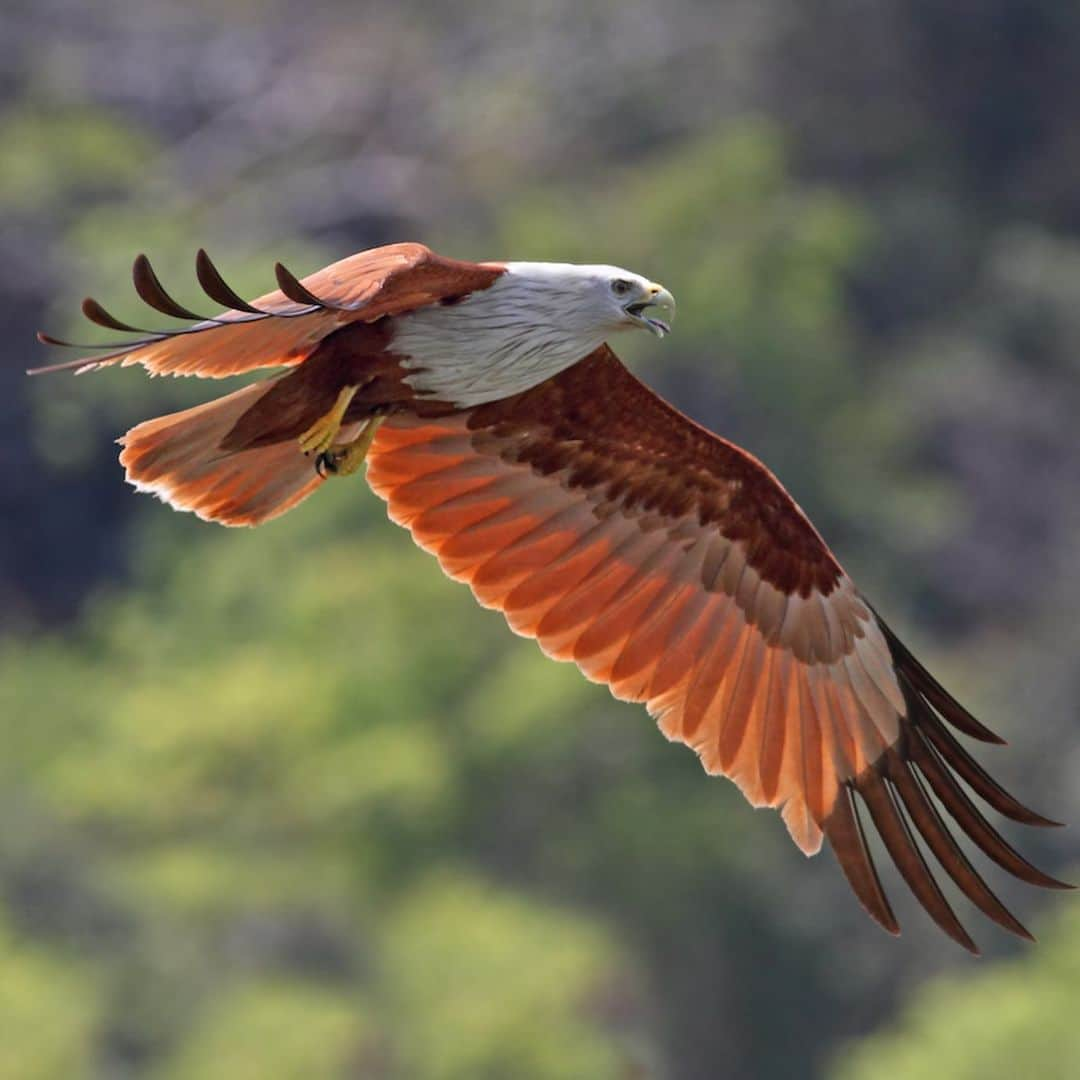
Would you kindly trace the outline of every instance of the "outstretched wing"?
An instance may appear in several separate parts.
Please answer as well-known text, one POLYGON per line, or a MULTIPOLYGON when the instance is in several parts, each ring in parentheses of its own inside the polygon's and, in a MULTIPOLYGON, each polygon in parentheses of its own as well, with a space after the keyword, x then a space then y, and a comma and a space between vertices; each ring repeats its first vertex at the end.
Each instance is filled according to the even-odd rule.
POLYGON ((991 827, 956 778, 1005 816, 1030 824, 1051 824, 1007 795, 967 754, 949 728, 988 742, 1001 742, 965 711, 902 646, 859 594, 801 510, 767 469, 748 454, 695 424, 655 395, 603 347, 568 371, 514 398, 443 417, 392 416, 381 426, 369 459, 368 482, 420 545, 437 556, 448 575, 468 583, 482 605, 500 609, 516 632, 535 638, 549 656, 574 661, 589 678, 606 683, 618 698, 645 702, 667 736, 693 747, 709 772, 730 776, 753 805, 779 808, 795 843, 812 855, 827 837, 853 889, 872 916, 891 933, 899 930, 862 834, 860 800, 912 891, 946 933, 974 952, 976 947, 952 911, 921 853, 916 831, 965 894, 990 918, 1017 934, 1029 936, 973 869, 930 798, 932 792, 967 836, 1017 878, 1048 887, 1060 884, 1030 865, 991 827))
MULTIPOLYGON (((193 325, 170 331, 146 331, 116 319, 92 298, 83 302, 83 312, 90 321, 110 329, 142 335, 132 341, 109 346, 107 353, 32 370, 31 375, 68 369, 81 373, 107 366, 142 364, 150 373, 221 378, 265 367, 292 366, 302 361, 323 338, 347 322, 370 322, 438 302, 450 302, 491 285, 503 271, 499 265, 463 262, 440 257, 422 244, 402 243, 363 251, 329 266, 299 281, 279 263, 275 269, 280 288, 248 303, 227 285, 204 251, 197 253, 196 277, 211 300, 228 310, 212 318, 203 318, 176 302, 164 289, 146 257, 140 254, 133 265, 133 280, 138 295, 151 308, 175 318, 194 320, 193 325)), ((66 346, 70 343, 39 333, 43 343, 66 346)))

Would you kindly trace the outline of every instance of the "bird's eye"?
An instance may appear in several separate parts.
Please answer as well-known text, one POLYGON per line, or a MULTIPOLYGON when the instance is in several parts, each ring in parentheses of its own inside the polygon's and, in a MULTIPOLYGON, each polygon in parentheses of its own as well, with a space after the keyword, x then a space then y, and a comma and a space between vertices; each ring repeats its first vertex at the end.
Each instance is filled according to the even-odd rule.
POLYGON ((626 296, 630 291, 633 285, 630 281, 623 279, 616 279, 611 286, 613 293, 617 296, 626 296))

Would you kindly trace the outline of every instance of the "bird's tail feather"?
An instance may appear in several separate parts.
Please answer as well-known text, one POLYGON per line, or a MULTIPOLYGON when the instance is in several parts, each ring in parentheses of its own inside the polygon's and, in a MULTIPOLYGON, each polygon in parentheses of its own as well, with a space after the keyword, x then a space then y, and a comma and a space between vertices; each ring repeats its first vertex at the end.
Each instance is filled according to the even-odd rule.
POLYGON ((302 456, 294 438, 266 446, 236 451, 221 450, 221 444, 240 418, 268 391, 273 380, 253 384, 208 403, 141 423, 117 441, 124 447, 120 457, 128 481, 140 490, 152 492, 175 509, 194 512, 198 517, 230 526, 255 526, 282 514, 302 501, 323 483, 311 460, 302 456))

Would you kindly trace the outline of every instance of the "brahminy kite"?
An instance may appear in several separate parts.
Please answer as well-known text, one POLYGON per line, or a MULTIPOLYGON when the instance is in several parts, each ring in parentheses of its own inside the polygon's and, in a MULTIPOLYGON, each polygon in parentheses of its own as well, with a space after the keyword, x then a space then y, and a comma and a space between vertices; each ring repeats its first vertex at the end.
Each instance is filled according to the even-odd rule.
POLYGON ((389 515, 485 606, 500 609, 515 632, 535 638, 548 656, 571 661, 619 698, 644 703, 667 737, 692 747, 708 772, 732 778, 752 805, 777 808, 798 848, 812 856, 827 838, 854 892, 873 918, 892 934, 900 931, 868 850, 862 820, 867 814, 910 889, 945 933, 974 953, 976 946, 946 900, 922 852, 918 836, 963 893, 990 919, 1024 938, 1031 935, 994 895, 962 850, 939 808, 990 858, 1019 879, 1045 887, 1067 887, 1020 856, 982 815, 971 794, 1005 816, 1030 825, 1055 824, 1017 802, 976 763, 949 729, 988 743, 1002 742, 954 699, 901 643, 852 583, 809 520, 771 472, 754 457, 687 418, 628 372, 606 342, 633 327, 665 336, 675 303, 666 288, 612 265, 453 261, 409 242, 361 252, 301 280, 277 264, 278 289, 249 304, 229 287, 203 251, 195 263, 199 283, 224 313, 204 319, 171 298, 143 255, 134 264, 134 289, 151 308, 193 324, 165 332, 141 332, 88 298, 82 311, 99 326, 142 335, 101 354, 38 371, 140 364, 151 373, 222 378, 274 367, 282 370, 212 402, 137 425, 120 440, 127 480, 177 508, 226 525, 258 525, 293 508, 330 479, 354 473, 366 460, 368 484, 388 505, 389 515))

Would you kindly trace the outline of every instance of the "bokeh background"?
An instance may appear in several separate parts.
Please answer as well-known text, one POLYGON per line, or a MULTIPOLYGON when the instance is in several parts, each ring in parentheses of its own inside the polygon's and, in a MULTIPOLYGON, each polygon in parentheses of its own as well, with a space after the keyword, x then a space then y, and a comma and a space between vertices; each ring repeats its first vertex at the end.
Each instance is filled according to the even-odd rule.
MULTIPOLYGON (((147 380, 137 370, 27 381, 22 369, 51 358, 32 340, 35 328, 86 335, 73 316, 86 291, 131 318, 130 259, 146 250, 180 300, 198 306, 190 260, 203 244, 242 293, 264 292, 278 257, 299 273, 376 243, 416 238, 457 257, 612 261, 666 282, 681 300, 673 338, 624 343, 633 367, 697 419, 748 446, 780 473, 875 603, 959 696, 1014 744, 980 754, 1019 794, 1053 816, 1080 823, 1080 496, 1080 5, 1052 0, 697 0, 440 4, 246 0, 3 0, 0 17, 0 713, 0 1076, 16 1078, 551 1080, 558 1078, 1064 1078, 1080 1076, 1080 912, 1075 898, 993 881, 1042 938, 1037 948, 1012 942, 957 901, 987 953, 977 962, 941 938, 886 871, 905 933, 893 941, 863 916, 829 855, 804 861, 773 814, 755 814, 728 783, 706 779, 692 753, 668 746, 648 718, 513 636, 410 544, 359 480, 330 485, 299 511, 257 532, 228 532, 175 513, 124 488, 111 439, 136 422, 221 392, 195 380, 147 380)), ((1076 832, 1006 830, 1049 870, 1077 877, 1076 832)))

